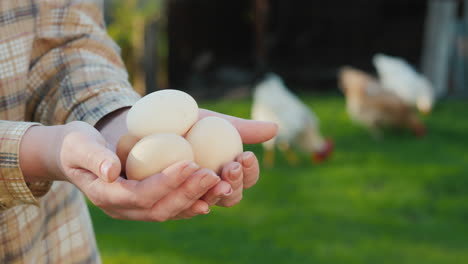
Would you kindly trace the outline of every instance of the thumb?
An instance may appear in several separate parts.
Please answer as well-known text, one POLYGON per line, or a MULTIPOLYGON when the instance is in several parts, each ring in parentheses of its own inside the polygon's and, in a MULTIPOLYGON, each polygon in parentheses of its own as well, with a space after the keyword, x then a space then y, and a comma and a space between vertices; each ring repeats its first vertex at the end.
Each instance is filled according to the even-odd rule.
POLYGON ((93 141, 89 141, 83 142, 75 147, 74 152, 71 159, 73 165, 76 167, 87 170, 98 176, 100 178, 108 182, 113 182, 119 177, 121 169, 121 164, 119 159, 116 154, 99 142, 93 141))

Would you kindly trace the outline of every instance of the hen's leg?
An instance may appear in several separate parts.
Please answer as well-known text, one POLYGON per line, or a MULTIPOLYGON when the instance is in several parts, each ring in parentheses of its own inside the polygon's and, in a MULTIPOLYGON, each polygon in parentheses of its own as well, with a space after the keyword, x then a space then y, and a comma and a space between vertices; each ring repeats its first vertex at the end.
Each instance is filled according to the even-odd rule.
POLYGON ((284 152, 286 159, 289 165, 294 166, 298 165, 299 163, 299 158, 296 153, 292 150, 289 143, 284 141, 282 141, 278 143, 278 147, 284 152))
POLYGON ((269 168, 273 167, 274 163, 275 155, 275 139, 272 139, 268 141, 264 143, 263 142, 264 151, 263 156, 263 160, 264 166, 269 168))

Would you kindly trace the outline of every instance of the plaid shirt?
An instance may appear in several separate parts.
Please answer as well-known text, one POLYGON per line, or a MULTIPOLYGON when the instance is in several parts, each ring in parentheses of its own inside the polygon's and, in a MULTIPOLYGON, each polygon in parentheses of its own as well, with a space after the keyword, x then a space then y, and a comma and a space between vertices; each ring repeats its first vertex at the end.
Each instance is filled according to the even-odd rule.
POLYGON ((93 125, 105 115, 117 109, 132 105, 139 97, 131 88, 116 45, 106 34, 101 7, 102 3, 97 0, 0 0, 0 263, 91 263, 100 262, 93 231, 85 201, 81 193, 73 185, 63 182, 25 182, 19 166, 18 153, 21 137, 30 126, 35 124, 52 125, 62 124, 74 120, 82 120, 93 125))

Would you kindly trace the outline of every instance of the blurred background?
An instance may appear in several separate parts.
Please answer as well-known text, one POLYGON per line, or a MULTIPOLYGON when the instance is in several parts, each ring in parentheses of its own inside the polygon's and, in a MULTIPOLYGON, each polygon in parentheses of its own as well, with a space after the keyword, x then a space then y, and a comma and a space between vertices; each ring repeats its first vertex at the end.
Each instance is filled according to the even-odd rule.
POLYGON ((189 220, 161 223, 144 223, 113 220, 91 205, 93 221, 104 263, 427 263, 463 263, 468 261, 468 124, 468 79, 468 0, 377 0, 369 1, 247 0, 227 1, 203 0, 106 0, 104 8, 108 32, 119 45, 134 88, 142 95, 161 89, 178 89, 190 93, 202 107, 239 117, 252 118, 253 104, 266 109, 272 105, 279 106, 275 118, 286 127, 300 114, 282 115, 299 105, 307 109, 306 117, 311 117, 314 134, 324 142, 333 142, 334 148, 313 150, 324 157, 320 162, 310 162, 311 151, 304 148, 298 139, 285 148, 278 138, 273 157, 265 155, 272 150, 260 145, 245 145, 245 149, 255 152, 261 163, 261 179, 255 187, 245 191, 244 200, 233 208, 213 208, 210 214, 189 220), (368 77, 364 84, 352 84, 345 89, 340 73, 345 64, 360 70, 368 77), (415 83, 422 83, 432 102, 429 114, 422 114, 410 99, 418 94, 415 83), (265 74, 273 71, 284 94, 263 98, 257 88, 267 86, 265 74), (385 54, 405 62, 397 71, 376 69, 375 54, 385 54), (419 121, 417 127, 400 120, 380 128, 381 119, 398 115, 419 121), (378 119, 370 124, 361 117, 369 113, 378 113, 378 119), (364 95, 352 96, 355 85, 364 87, 364 95), (411 91, 408 101, 398 94, 398 89, 411 91), (389 91, 393 79, 397 84, 392 96, 379 91, 389 91), (359 104, 360 113, 353 112, 352 103, 359 104), (377 96, 367 88, 379 86, 377 96), (294 98, 284 103, 283 97, 294 98), (373 124, 379 125, 378 133, 373 124))

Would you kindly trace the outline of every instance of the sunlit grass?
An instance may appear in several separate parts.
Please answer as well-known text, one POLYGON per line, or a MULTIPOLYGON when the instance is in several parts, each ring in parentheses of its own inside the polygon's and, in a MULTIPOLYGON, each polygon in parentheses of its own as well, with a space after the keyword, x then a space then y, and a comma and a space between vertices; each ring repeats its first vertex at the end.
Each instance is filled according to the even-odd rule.
MULTIPOLYGON (((335 140, 336 151, 328 163, 320 165, 309 164, 307 154, 301 154, 301 164, 293 168, 288 166, 281 154, 277 155, 276 164, 273 169, 262 168, 261 180, 254 188, 246 191, 243 202, 234 208, 214 208, 209 216, 201 216, 191 220, 162 223, 143 223, 112 220, 96 208, 91 207, 97 237, 104 263, 345 263, 468 263, 468 125, 466 101, 444 101, 438 104, 433 114, 425 119, 429 133, 424 139, 415 139, 409 132, 401 131, 386 134, 382 141, 372 140, 367 131, 350 122, 345 112, 343 97, 334 94, 318 95, 313 94, 301 97, 320 116, 323 134, 335 140)), ((224 102, 204 102, 200 106, 238 116, 249 117, 250 100, 224 102)), ((262 157, 262 148, 258 146, 245 146, 253 151, 262 157)))

